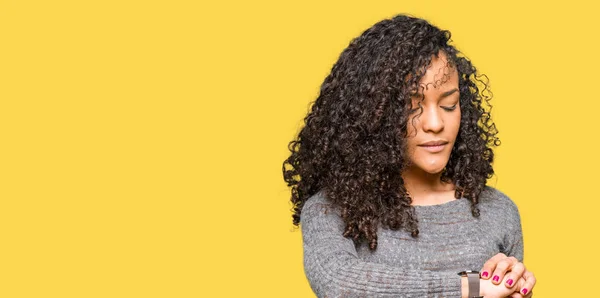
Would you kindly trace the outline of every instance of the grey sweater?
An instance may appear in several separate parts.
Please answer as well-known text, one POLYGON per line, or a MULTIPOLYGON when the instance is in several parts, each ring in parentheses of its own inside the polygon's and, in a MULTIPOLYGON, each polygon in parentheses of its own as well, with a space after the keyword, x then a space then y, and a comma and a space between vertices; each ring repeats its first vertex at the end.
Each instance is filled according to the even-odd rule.
POLYGON ((442 204, 429 206, 415 206, 419 229, 419 238, 412 238, 407 231, 394 231, 380 228, 378 232, 378 247, 374 252, 370 252, 366 244, 355 246, 352 240, 342 236, 345 225, 342 220, 338 208, 333 207, 324 196, 322 191, 309 198, 302 209, 301 219, 304 253, 304 267, 307 278, 313 290, 318 297, 461 297, 460 277, 456 273, 465 270, 480 270, 486 261, 500 251, 523 261, 523 239, 519 212, 513 201, 501 192, 489 186, 481 193, 479 207, 481 212, 479 218, 473 217, 470 210, 470 202, 463 198, 442 204))

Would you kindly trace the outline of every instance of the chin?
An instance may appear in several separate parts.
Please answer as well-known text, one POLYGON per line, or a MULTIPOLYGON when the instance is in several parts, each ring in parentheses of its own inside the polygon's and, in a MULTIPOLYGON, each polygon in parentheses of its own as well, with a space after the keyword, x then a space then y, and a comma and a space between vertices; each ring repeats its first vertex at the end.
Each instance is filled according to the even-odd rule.
POLYGON ((437 164, 431 165, 420 165, 419 168, 425 173, 433 175, 441 173, 444 169, 446 165, 446 163, 442 164, 438 163, 437 164))
POLYGON ((425 169, 423 170, 429 174, 433 174, 432 175, 438 174, 442 172, 444 168, 442 167, 442 168, 429 169, 425 169))

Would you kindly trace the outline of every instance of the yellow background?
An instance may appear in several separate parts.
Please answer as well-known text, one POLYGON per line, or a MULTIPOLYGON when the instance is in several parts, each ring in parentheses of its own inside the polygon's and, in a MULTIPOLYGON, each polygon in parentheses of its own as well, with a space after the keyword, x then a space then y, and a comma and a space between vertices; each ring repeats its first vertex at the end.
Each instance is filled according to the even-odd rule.
POLYGON ((0 297, 313 297, 302 268, 301 233, 292 226, 288 191, 281 174, 282 161, 288 156, 287 145, 301 127, 302 119, 337 57, 351 40, 379 20, 404 12, 423 17, 452 32, 455 43, 491 81, 494 113, 502 141, 495 164, 497 175, 488 182, 510 196, 520 207, 525 239, 525 264, 537 275, 536 297, 590 297, 595 289, 598 246, 595 241, 599 222, 597 135, 599 106, 598 8, 584 1, 540 2, 516 1, 438 1, 295 1, 228 1, 203 3, 194 1, 0 1, 0 297))

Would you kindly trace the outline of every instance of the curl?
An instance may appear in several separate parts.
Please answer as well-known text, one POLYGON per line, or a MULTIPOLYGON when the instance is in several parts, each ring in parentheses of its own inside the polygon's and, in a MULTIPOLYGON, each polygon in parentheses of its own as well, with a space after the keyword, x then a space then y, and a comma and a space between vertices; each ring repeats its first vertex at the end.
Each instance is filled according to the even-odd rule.
POLYGON ((478 199, 487 181, 494 173, 492 166, 494 155, 491 147, 499 145, 496 128, 491 118, 491 94, 486 76, 478 74, 472 63, 450 44, 450 32, 437 28, 424 20, 404 15, 399 15, 376 24, 351 41, 342 53, 321 86, 317 99, 313 102, 298 136, 287 145, 291 154, 283 163, 283 177, 291 191, 293 225, 299 225, 303 206, 307 199, 321 190, 325 191, 327 198, 341 210, 341 216, 346 225, 343 234, 357 243, 365 241, 372 251, 377 248, 377 230, 380 226, 394 230, 404 229, 414 237, 419 237, 418 220, 401 176, 402 170, 407 166, 406 141, 412 110, 411 95, 417 88, 433 56, 441 52, 447 54, 449 66, 458 70, 461 113, 461 126, 447 165, 442 174, 442 181, 456 184, 455 197, 470 199, 472 216, 479 216, 478 199))

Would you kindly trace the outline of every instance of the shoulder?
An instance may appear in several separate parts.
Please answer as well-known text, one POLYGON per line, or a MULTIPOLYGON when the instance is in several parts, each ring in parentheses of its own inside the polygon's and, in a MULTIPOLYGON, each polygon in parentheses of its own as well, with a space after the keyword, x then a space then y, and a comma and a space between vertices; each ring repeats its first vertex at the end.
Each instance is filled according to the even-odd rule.
POLYGON ((480 209, 488 211, 492 211, 497 214, 502 214, 506 215, 510 217, 519 217, 518 207, 514 201, 507 195, 499 190, 495 188, 490 186, 486 186, 480 195, 479 199, 479 203, 480 209))
POLYGON ((309 197, 306 201, 303 207, 304 208, 310 208, 310 206, 317 204, 328 204, 330 203, 328 199, 324 190, 321 190, 309 197))
POLYGON ((512 199, 507 195, 501 191, 493 187, 489 186, 485 186, 484 190, 480 193, 479 202, 482 204, 488 204, 495 205, 498 207, 516 207, 516 205, 512 199))
POLYGON ((309 197, 304 204, 302 208, 301 215, 301 221, 306 218, 310 218, 318 216, 337 214, 337 208, 335 208, 331 201, 330 202, 327 198, 325 190, 321 190, 309 197))

